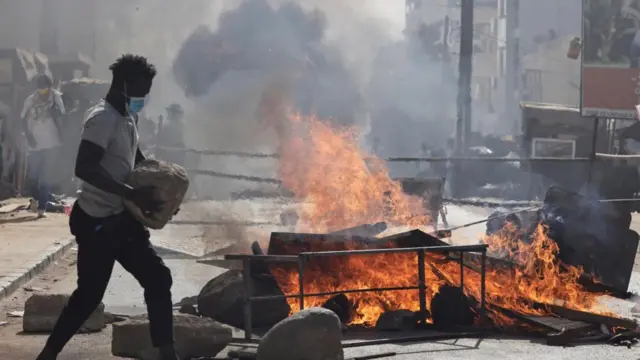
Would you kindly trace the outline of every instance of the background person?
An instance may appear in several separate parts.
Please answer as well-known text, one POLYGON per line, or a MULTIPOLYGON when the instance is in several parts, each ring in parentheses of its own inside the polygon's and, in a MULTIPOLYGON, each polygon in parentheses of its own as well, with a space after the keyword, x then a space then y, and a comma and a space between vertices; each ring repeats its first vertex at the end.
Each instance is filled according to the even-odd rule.
POLYGON ((63 126, 65 110, 61 94, 52 88, 53 82, 46 74, 41 74, 36 77, 37 90, 26 99, 20 116, 22 120, 23 129, 29 148, 27 160, 28 171, 27 176, 31 195, 37 203, 37 210, 38 218, 44 217, 47 205, 51 198, 51 188, 56 184, 58 159, 63 137, 63 126))

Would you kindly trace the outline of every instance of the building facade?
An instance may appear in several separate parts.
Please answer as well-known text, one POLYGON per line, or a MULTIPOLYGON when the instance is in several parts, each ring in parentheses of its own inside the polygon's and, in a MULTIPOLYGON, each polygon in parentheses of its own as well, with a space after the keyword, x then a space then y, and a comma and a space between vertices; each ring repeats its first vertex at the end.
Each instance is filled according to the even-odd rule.
POLYGON ((112 60, 114 56, 113 48, 127 49, 126 44, 122 46, 113 46, 114 42, 122 42, 132 31, 131 13, 138 1, 113 0, 108 2, 96 0, 20 0, 4 6, 0 12, 0 48, 22 48, 34 51, 39 51, 47 55, 61 56, 76 54, 82 54, 94 60, 105 58, 112 60), (110 44, 103 47, 99 44, 110 44))
MULTIPOLYGON (((498 49, 498 24, 496 14, 498 0, 474 0, 474 33, 472 86, 471 90, 472 96, 473 116, 472 125, 474 130, 480 130, 491 128, 497 119, 497 79, 499 75, 499 69, 496 64, 498 49)), ((461 1, 457 0, 436 1, 426 0, 407 0, 407 15, 406 19, 407 31, 416 31, 421 24, 427 24, 442 23, 441 34, 450 54, 451 68, 457 69, 459 61, 461 1)))
MULTIPOLYGON (((580 61, 566 58, 566 53, 570 39, 581 36, 582 0, 474 0, 474 54, 472 88, 474 129, 518 133, 520 129, 520 101, 539 101, 574 106, 579 106, 580 77, 579 73, 580 61)), ((457 63, 459 47, 460 0, 433 1, 429 0, 407 0, 407 31, 414 29, 421 23, 433 23, 449 18, 448 44, 452 62, 457 63)))

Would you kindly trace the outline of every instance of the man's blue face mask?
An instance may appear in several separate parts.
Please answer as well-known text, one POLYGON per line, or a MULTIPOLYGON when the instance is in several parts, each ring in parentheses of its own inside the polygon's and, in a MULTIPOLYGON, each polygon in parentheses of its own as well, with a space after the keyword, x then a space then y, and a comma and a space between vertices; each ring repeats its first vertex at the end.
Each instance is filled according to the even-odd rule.
POLYGON ((146 104, 146 97, 130 97, 128 101, 127 107, 129 112, 132 113, 138 113, 143 109, 146 104))
POLYGON ((127 111, 131 114, 135 114, 139 113, 143 109, 146 104, 148 99, 148 95, 144 97, 131 97, 127 94, 126 87, 126 83, 124 89, 125 90, 124 94, 127 99, 126 107, 127 111))

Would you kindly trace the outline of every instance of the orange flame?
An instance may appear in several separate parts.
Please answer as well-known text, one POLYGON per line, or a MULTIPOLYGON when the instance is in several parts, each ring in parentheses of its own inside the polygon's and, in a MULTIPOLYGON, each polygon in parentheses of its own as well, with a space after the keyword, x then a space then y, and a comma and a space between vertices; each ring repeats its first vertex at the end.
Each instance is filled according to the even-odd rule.
POLYGON ((429 224, 429 218, 419 198, 405 195, 400 184, 390 178, 386 168, 380 159, 369 156, 362 151, 357 142, 357 130, 353 128, 336 129, 314 117, 303 117, 297 115, 289 117, 290 124, 288 137, 283 141, 279 152, 281 156, 278 174, 284 186, 290 190, 306 204, 299 215, 305 231, 328 232, 360 224, 384 221, 394 224, 414 226, 423 226, 429 224))
MULTIPOLYGON (((300 230, 311 232, 329 232, 361 224, 383 221, 393 224, 419 227, 429 223, 428 213, 419 199, 404 194, 401 185, 391 179, 382 161, 365 153, 358 144, 356 128, 336 129, 316 117, 286 116, 286 125, 276 123, 281 142, 279 152, 281 156, 278 173, 283 185, 293 192, 305 205, 299 215, 303 225, 300 230)), ((535 307, 531 303, 553 304, 560 300, 568 307, 578 310, 600 312, 595 306, 599 295, 587 292, 578 282, 582 269, 561 264, 556 257, 558 250, 556 243, 547 236, 544 228, 538 227, 528 243, 519 240, 517 232, 508 228, 497 234, 482 239, 493 253, 502 253, 519 265, 508 268, 486 268, 486 303, 527 315, 541 315, 550 313, 543 308, 535 307)), ((323 263, 310 261, 305 268, 304 289, 306 294, 371 288, 416 286, 418 282, 417 255, 404 253, 327 258, 322 258, 323 263)), ((351 324, 374 325, 382 312, 400 309, 419 311, 419 297, 417 289, 397 291, 353 293, 346 294, 353 306, 351 324)), ((460 265, 441 256, 428 255, 426 259, 427 306, 440 287, 447 283, 460 284, 460 265)), ((273 272, 284 293, 289 295, 298 293, 298 274, 294 269, 274 268, 273 272)), ((480 299, 480 273, 467 268, 464 272, 465 292, 475 299, 480 299)), ((321 306, 330 296, 306 297, 304 307, 321 306)), ((508 326, 512 320, 498 313, 490 314, 495 324, 508 326)), ((294 313, 299 310, 298 299, 288 299, 294 313)))

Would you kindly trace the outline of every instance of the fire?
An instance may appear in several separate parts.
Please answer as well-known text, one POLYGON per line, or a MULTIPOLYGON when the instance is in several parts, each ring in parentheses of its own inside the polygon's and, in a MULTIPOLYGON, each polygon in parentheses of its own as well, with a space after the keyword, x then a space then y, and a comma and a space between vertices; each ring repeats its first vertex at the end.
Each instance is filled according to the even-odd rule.
MULTIPOLYGON (((300 231, 321 233, 333 231, 365 223, 385 221, 391 224, 419 227, 429 223, 427 213, 419 199, 404 194, 400 184, 391 179, 382 161, 364 152, 358 143, 357 128, 336 128, 314 117, 288 115, 286 127, 280 122, 277 127, 281 141, 279 151, 281 155, 278 174, 282 184, 290 190, 305 204, 300 214, 300 231)), ((539 226, 527 242, 521 240, 515 230, 509 229, 483 239, 492 253, 500 253, 519 265, 509 268, 486 268, 486 304, 528 315, 541 315, 550 313, 545 308, 536 307, 531 303, 554 304, 561 300, 568 307, 578 310, 601 312, 596 306, 599 295, 586 292, 578 282, 582 269, 561 264, 556 257, 559 248, 546 234, 545 228, 539 226)), ((418 286, 417 255, 405 253, 325 258, 307 263, 303 281, 305 294, 374 288, 418 286)), ((418 290, 397 290, 346 294, 352 306, 351 324, 374 325, 381 314, 386 311, 403 309, 415 311, 419 310, 418 290)), ((460 264, 438 255, 426 255, 427 306, 440 287, 447 283, 460 284, 460 264)), ((273 272, 284 293, 289 295, 298 293, 298 273, 293 269, 276 268, 273 272)), ((465 293, 479 301, 481 285, 479 272, 467 268, 464 273, 465 293)), ((320 296, 305 298, 304 307, 320 306, 331 296, 320 296)), ((509 325, 509 319, 496 312, 488 313, 497 325, 509 325)), ((298 298, 290 298, 289 302, 293 312, 299 310, 298 298)))
POLYGON ((360 224, 386 221, 393 224, 413 226, 423 226, 428 223, 429 218, 419 198, 406 195, 399 183, 391 179, 382 161, 365 153, 360 147, 357 141, 357 128, 337 129, 314 117, 304 117, 291 114, 289 132, 282 140, 280 150, 281 157, 278 174, 282 184, 307 204, 300 213, 301 231, 328 232, 360 224))
MULTIPOLYGON (((506 231, 484 239, 492 250, 509 249, 518 260, 517 267, 486 269, 486 303, 491 308, 501 308, 525 315, 551 315, 550 310, 533 304, 562 305, 572 309, 606 314, 605 310, 599 308, 597 302, 600 295, 588 292, 577 282, 583 270, 561 264, 556 258, 557 246, 547 235, 543 226, 538 226, 527 245, 516 238, 514 233, 506 231)), ((305 293, 338 292, 346 290, 395 287, 410 287, 418 285, 417 254, 382 254, 327 258, 323 258, 323 263, 311 261, 306 265, 303 284, 305 293)), ((346 294, 355 309, 350 324, 374 325, 381 314, 386 311, 403 309, 415 311, 419 310, 419 296, 416 290, 369 292, 346 294)), ((445 260, 441 255, 427 255, 426 260, 427 306, 440 287, 448 283, 455 285, 460 283, 460 263, 445 260)), ((274 273, 284 293, 289 294, 298 294, 298 273, 294 270, 288 271, 278 268, 274 273)), ((481 278, 479 272, 465 268, 464 275, 465 293, 478 301, 481 293, 481 278)), ((510 319, 490 310, 488 314, 497 326, 510 326, 510 319)), ((331 296, 305 298, 305 307, 320 306, 331 296)), ((289 299, 293 313, 301 308, 297 299, 289 299)), ((322 250, 332 250, 323 245, 322 250)))

